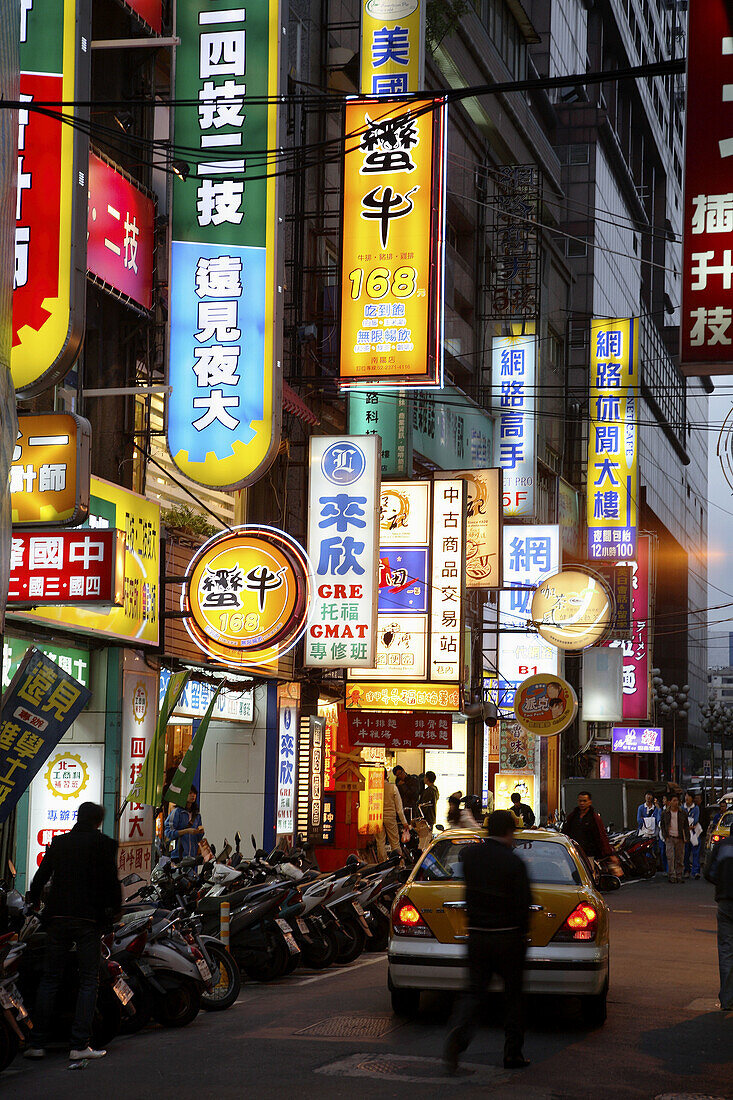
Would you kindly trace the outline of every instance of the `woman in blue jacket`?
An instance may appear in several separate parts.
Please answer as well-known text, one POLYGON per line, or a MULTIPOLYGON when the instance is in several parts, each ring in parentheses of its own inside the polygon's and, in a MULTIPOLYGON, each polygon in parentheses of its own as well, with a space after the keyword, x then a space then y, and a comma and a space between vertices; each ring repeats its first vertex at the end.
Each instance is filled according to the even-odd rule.
POLYGON ((165 836, 171 842, 172 848, 171 855, 173 859, 178 859, 197 856, 199 840, 204 834, 204 828, 202 824, 197 801, 198 790, 192 785, 187 799, 186 808, 174 807, 165 822, 165 836))

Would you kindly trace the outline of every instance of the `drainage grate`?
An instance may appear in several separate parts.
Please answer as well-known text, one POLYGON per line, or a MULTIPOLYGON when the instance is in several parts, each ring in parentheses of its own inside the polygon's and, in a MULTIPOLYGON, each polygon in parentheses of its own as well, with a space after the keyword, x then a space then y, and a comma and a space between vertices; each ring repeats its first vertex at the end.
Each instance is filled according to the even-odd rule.
POLYGON ((347 1016, 335 1016, 310 1025, 295 1034, 335 1038, 353 1038, 376 1039, 384 1036, 402 1025, 402 1022, 391 1015, 351 1015, 347 1016))
MULTIPOLYGON (((330 1076, 363 1077, 411 1082, 435 1082, 445 1085, 448 1079, 442 1059, 424 1058, 402 1055, 375 1054, 356 1054, 319 1068, 314 1072, 330 1076)), ((461 1063, 458 1074, 449 1080, 456 1082, 470 1080, 471 1084, 482 1084, 497 1083, 507 1079, 507 1072, 497 1067, 479 1064, 461 1063)))

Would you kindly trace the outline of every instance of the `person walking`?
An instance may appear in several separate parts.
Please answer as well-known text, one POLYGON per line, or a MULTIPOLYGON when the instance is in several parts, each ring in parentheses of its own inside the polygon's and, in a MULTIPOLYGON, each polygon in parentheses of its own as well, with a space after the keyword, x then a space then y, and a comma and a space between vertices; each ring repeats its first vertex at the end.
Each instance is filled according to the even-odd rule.
POLYGON ((586 856, 599 860, 614 854, 610 844, 605 827, 600 816, 593 808, 591 794, 587 791, 581 791, 578 795, 578 804, 568 815, 561 830, 578 844, 586 856))
POLYGON ((197 801, 198 789, 192 785, 188 795, 185 808, 174 807, 165 822, 165 836, 173 846, 171 854, 173 859, 178 860, 188 857, 195 858, 198 854, 198 845, 205 832, 202 822, 197 801))
POLYGON ((25 1052, 26 1058, 44 1058, 51 1022, 56 1013, 56 999, 63 980, 67 955, 74 946, 79 972, 79 983, 71 1039, 70 1060, 95 1059, 103 1057, 107 1051, 91 1048, 91 1030, 96 1004, 101 954, 102 931, 121 911, 122 897, 116 862, 117 842, 100 832, 105 812, 103 806, 88 802, 79 807, 76 825, 68 832, 54 837, 31 883, 28 897, 32 906, 39 908, 43 889, 50 883, 44 909, 47 920, 47 937, 41 982, 38 989, 31 1044, 25 1052))
POLYGON ((684 877, 692 876, 695 880, 700 878, 700 841, 702 829, 699 823, 700 811, 695 802, 693 795, 688 791, 685 795, 685 800, 683 808, 687 815, 690 835, 690 839, 685 843, 684 864, 684 877))
POLYGON ((425 771, 425 785, 419 805, 423 817, 428 827, 432 830, 436 824, 437 808, 437 804, 440 796, 439 791, 436 785, 436 776, 434 772, 430 771, 425 771))
POLYGON ((661 810, 657 804, 652 789, 645 792, 644 802, 637 807, 637 827, 639 836, 653 838, 655 842, 654 848, 657 859, 660 859, 659 826, 661 815, 661 810))
POLYGON ((386 767, 384 773, 383 818, 383 831, 377 838, 377 856, 378 862, 384 862, 387 858, 387 852, 385 844, 385 833, 391 849, 401 851, 399 822, 404 828, 408 828, 400 794, 396 786, 389 781, 389 777, 386 767))
POLYGON ((521 796, 517 791, 511 794, 512 810, 519 815, 522 821, 523 828, 525 829, 534 827, 536 818, 533 811, 530 806, 521 801, 521 796))
POLYGON ((717 939, 720 980, 719 1000, 721 1009, 725 1011, 733 1010, 733 836, 722 839, 709 850, 703 868, 704 877, 715 885, 715 898, 717 905, 717 939))
POLYGON ((461 853, 466 892, 469 986, 457 1006, 453 1026, 447 1038, 444 1056, 449 1073, 456 1073, 460 1054, 465 1051, 474 1036, 492 978, 496 974, 503 978, 505 993, 505 1028, 504 1067, 516 1069, 530 1065, 523 1053, 524 1035, 522 1013, 523 976, 531 898, 530 888, 525 866, 513 850, 515 825, 512 812, 500 809, 488 816, 486 838, 483 842, 467 844, 461 853))
POLYGON ((669 883, 683 883, 684 855, 685 845, 689 840, 689 827, 687 814, 680 808, 679 797, 675 794, 670 797, 668 809, 663 810, 660 823, 661 834, 665 844, 668 867, 669 883))
POLYGON ((403 809, 410 820, 417 815, 421 792, 421 785, 419 777, 413 774, 408 774, 402 766, 398 765, 393 768, 396 786, 401 798, 403 809))

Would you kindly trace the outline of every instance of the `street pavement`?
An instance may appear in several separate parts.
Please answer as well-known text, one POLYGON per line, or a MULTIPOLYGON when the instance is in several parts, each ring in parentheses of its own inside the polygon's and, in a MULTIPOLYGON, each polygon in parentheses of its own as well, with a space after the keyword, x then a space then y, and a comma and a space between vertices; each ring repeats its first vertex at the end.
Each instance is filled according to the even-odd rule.
POLYGON ((424 995, 421 1017, 407 1023, 392 1016, 386 986, 386 956, 366 954, 349 967, 317 973, 301 971, 274 985, 245 984, 238 1003, 225 1013, 201 1013, 192 1025, 178 1032, 156 1028, 112 1043, 106 1059, 71 1072, 61 1052, 36 1063, 17 1058, 0 1080, 5 1095, 27 1098, 137 1098, 150 1095, 235 1097, 244 1094, 328 1098, 444 1097, 448 1089, 459 1088, 462 1099, 490 1095, 501 1100, 540 1100, 642 1097, 646 1100, 733 1098, 733 1014, 717 1009, 718 976, 713 889, 702 880, 675 887, 659 876, 652 883, 633 883, 606 897, 611 909, 611 979, 608 1022, 599 1031, 586 1028, 577 1003, 538 998, 529 1004, 525 1052, 533 1064, 523 1071, 507 1072, 501 1064, 502 1039, 498 1013, 477 1035, 456 1078, 445 1077, 441 1057, 451 1006, 448 996, 424 995))

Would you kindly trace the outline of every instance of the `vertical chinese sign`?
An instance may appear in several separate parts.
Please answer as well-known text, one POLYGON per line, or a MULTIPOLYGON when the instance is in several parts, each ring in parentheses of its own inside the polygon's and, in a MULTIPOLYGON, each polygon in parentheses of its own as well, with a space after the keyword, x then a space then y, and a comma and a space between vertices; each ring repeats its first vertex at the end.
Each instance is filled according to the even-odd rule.
POLYGON ((733 16, 726 0, 699 0, 689 5, 687 47, 686 118, 680 368, 691 375, 733 373, 733 195, 730 184, 733 157, 733 16))
POLYGON ((503 470, 503 511, 506 518, 531 518, 535 515, 536 453, 536 420, 535 416, 537 339, 534 335, 495 337, 492 346, 492 403, 497 419, 494 437, 494 464, 503 470))
POLYGON ((433 483, 431 598, 431 619, 429 680, 434 681, 446 681, 461 682, 463 675, 463 609, 465 594, 466 569, 465 565, 466 483, 461 480, 441 480, 433 483))
POLYGON ((278 685, 278 741, 276 815, 276 835, 293 836, 295 831, 296 772, 298 716, 298 685, 278 685))
POLYGON ((435 472, 435 479, 461 479, 466 485, 466 588, 495 589, 502 587, 502 540, 503 520, 502 497, 502 471, 498 469, 475 469, 468 471, 435 472))
POLYGON ((631 630, 627 640, 611 642, 611 646, 622 648, 623 654, 623 721, 645 721, 649 716, 649 640, 651 535, 639 535, 636 559, 633 565, 631 630))
MULTIPOLYGON (((123 681, 120 769, 120 792, 129 792, 142 771, 142 766, 155 734, 159 691, 158 676, 141 659, 126 651, 123 681)), ((154 811, 152 806, 127 801, 119 820, 118 870, 121 877, 134 871, 148 881, 152 869, 151 865, 154 822, 154 811)))
POLYGON ((632 319, 592 320, 591 325, 591 356, 587 491, 588 558, 592 560, 630 560, 636 556, 638 496, 638 321, 632 319))
POLYGON ((306 634, 305 665, 312 667, 372 667, 374 663, 377 607, 377 573, 379 540, 380 436, 312 437, 310 441, 310 482, 308 550, 315 573, 314 595, 306 634))
POLYGON ((15 389, 25 397, 34 395, 61 379, 76 360, 84 330, 85 303, 88 137, 82 122, 89 109, 73 104, 88 101, 90 81, 91 7, 87 0, 35 0, 21 5, 20 35, 21 77, 21 102, 29 104, 19 110, 19 131, 11 369, 15 389), (32 109, 34 101, 65 104, 63 123, 49 111, 32 109))
POLYGON ((298 743, 296 829, 299 834, 311 841, 320 842, 323 836, 324 824, 324 747, 325 719, 312 716, 301 716, 298 743))
POLYGON ((560 526, 505 526, 503 530, 504 588, 500 595, 499 616, 498 667, 499 671, 498 702, 502 709, 513 706, 514 694, 520 683, 527 677, 542 673, 556 675, 560 673, 558 650, 540 637, 535 629, 527 630, 531 614, 531 603, 534 590, 542 579, 557 572, 560 567, 560 526))
POLYGON ((495 260, 490 273, 489 317, 509 323, 520 321, 534 323, 538 320, 540 311, 541 271, 540 263, 541 251, 540 229, 542 198, 542 179, 539 168, 532 165, 492 165, 489 170, 491 183, 496 191, 490 205, 493 210, 493 244, 495 260))
POLYGON ((363 95, 393 96, 420 91, 424 85, 424 57, 426 0, 361 0, 360 90, 363 95))
POLYGON ((383 389, 376 393, 372 388, 364 391, 353 389, 348 393, 348 423, 350 435, 378 435, 381 440, 381 474, 386 477, 406 477, 412 473, 412 413, 409 407, 406 390, 383 389))
POLYGON ((446 105, 441 101, 394 102, 369 100, 347 101, 343 201, 340 375, 342 387, 362 384, 442 386, 443 373, 445 138, 446 105))
POLYGON ((251 483, 272 463, 280 443, 281 285, 278 274, 276 147, 278 139, 279 40, 281 32, 277 0, 239 8, 194 0, 179 6, 175 90, 175 145, 194 150, 190 178, 182 169, 174 182, 171 239, 169 381, 172 388, 167 410, 167 446, 178 469, 195 483, 218 489, 234 489, 251 483))
POLYGON ((398 698, 421 681, 428 681, 436 691, 431 697, 424 696, 430 710, 455 709, 441 703, 439 689, 463 682, 464 615, 466 562, 466 482, 457 480, 389 481, 382 484, 380 507, 379 591, 377 641, 375 666, 368 669, 351 669, 349 676, 358 681, 347 684, 347 706, 366 706, 366 694, 375 700, 383 687, 386 701, 381 709, 399 709, 398 698), (370 686, 359 681, 383 681, 370 686))

